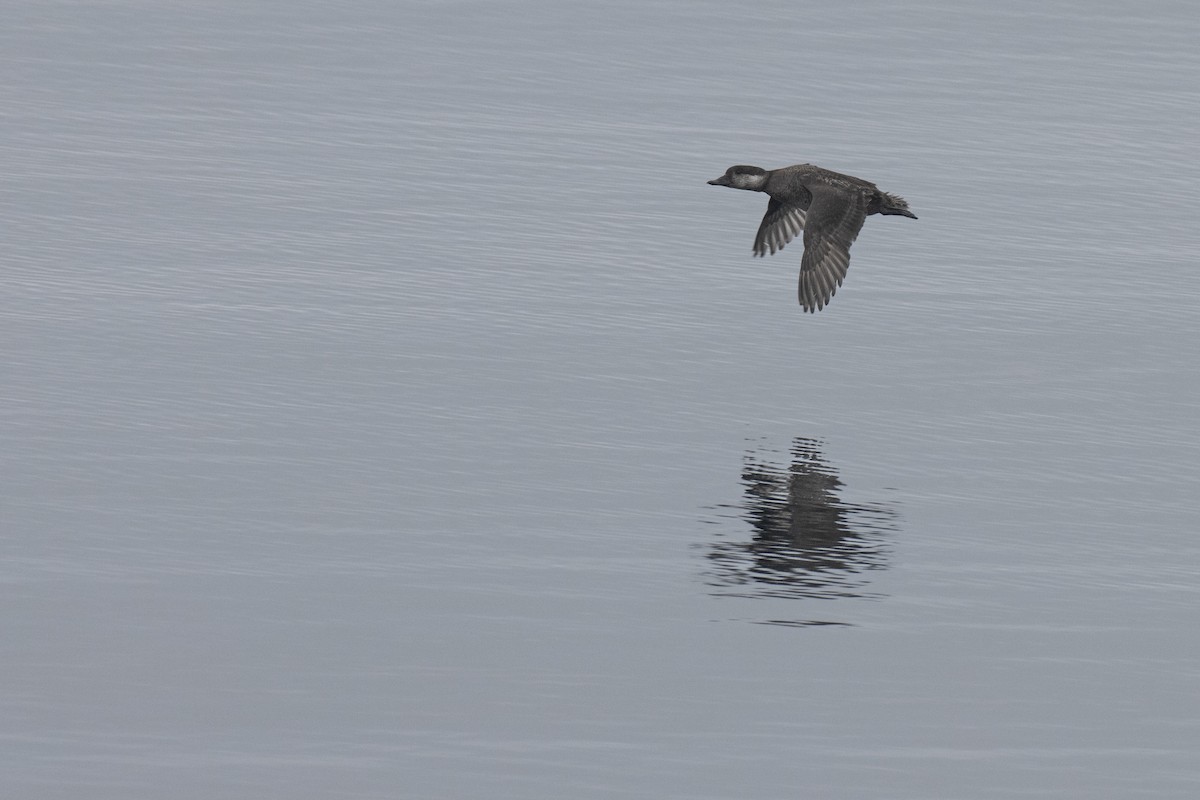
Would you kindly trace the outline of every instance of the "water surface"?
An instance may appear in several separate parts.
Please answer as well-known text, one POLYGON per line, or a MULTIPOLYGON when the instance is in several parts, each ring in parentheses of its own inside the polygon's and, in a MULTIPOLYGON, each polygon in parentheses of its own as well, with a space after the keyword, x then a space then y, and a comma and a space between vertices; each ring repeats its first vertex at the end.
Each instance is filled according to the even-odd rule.
POLYGON ((1196 192, 1200 22, 1188 4, 1055 3, 733 7, 710 2, 563 6, 539 2, 221 3, 196 6, 48 2, 14 10, 1 35, 6 292, 0 293, 5 570, 2 788, 8 797, 472 797, 849 798, 1195 797, 1200 789, 1200 648, 1194 639, 1200 470, 1197 233, 1185 210, 1196 192), (920 219, 871 217, 854 247, 848 280, 825 311, 805 316, 794 302, 799 246, 759 261, 749 251, 765 198, 704 185, 732 163, 778 166, 807 161, 866 178, 908 199, 920 219))

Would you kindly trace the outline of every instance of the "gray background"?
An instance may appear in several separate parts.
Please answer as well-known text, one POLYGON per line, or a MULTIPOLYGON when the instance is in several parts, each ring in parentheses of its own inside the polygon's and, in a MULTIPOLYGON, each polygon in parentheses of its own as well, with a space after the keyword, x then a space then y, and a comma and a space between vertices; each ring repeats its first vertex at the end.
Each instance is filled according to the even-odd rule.
POLYGON ((158 3, 10 3, 0 33, 0 213, 4 234, 0 329, 4 612, 0 620, 0 789, 6 797, 75 798, 1188 798, 1200 795, 1200 643, 1197 639, 1200 407, 1197 398, 1200 18, 1191 2, 807 3, 644 2, 158 3), (921 220, 872 216, 855 246, 848 281, 823 313, 803 315, 794 298, 800 244, 760 261, 749 250, 766 198, 704 185, 734 163, 782 166, 807 161, 863 177, 907 198, 921 220))

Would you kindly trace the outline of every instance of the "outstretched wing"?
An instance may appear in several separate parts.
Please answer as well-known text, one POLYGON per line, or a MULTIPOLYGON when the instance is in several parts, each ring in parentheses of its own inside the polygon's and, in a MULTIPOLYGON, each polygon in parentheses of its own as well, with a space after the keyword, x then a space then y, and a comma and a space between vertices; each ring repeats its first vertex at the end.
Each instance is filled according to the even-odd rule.
POLYGON ((804 249, 799 280, 799 301, 806 312, 815 312, 827 305, 845 278, 849 265, 849 249, 863 226, 867 209, 867 197, 861 192, 848 192, 843 188, 815 186, 809 188, 813 196, 804 230, 804 249))
POLYGON ((798 205, 786 204, 771 197, 767 211, 763 218, 755 237, 753 252, 759 256, 765 256, 768 251, 773 254, 782 248, 804 229, 806 209, 798 205))

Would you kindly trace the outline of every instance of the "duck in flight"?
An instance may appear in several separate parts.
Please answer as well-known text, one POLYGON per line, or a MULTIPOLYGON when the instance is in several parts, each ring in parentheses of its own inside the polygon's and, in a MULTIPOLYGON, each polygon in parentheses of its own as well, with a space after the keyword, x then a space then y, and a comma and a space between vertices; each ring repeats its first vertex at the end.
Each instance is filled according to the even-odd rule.
POLYGON ((723 175, 708 184, 767 193, 771 199, 755 238, 753 250, 758 257, 780 250, 803 230, 803 251, 799 281, 799 301, 805 312, 815 312, 828 304, 845 277, 849 263, 849 248, 857 237, 867 216, 872 214, 899 215, 917 219, 903 198, 881 191, 873 183, 809 164, 802 164, 771 170, 743 165, 730 167, 723 175))

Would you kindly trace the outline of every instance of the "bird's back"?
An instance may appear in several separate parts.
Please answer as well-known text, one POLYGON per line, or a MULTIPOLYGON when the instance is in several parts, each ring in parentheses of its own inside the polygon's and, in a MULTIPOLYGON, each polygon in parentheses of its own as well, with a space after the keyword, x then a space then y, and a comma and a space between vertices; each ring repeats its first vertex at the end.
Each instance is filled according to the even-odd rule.
POLYGON ((811 199, 811 188, 816 185, 822 185, 845 191, 848 196, 858 193, 871 193, 878 192, 878 188, 872 183, 862 179, 836 172, 810 164, 799 164, 770 171, 765 190, 768 194, 784 202, 793 202, 802 197, 807 196, 811 199))

